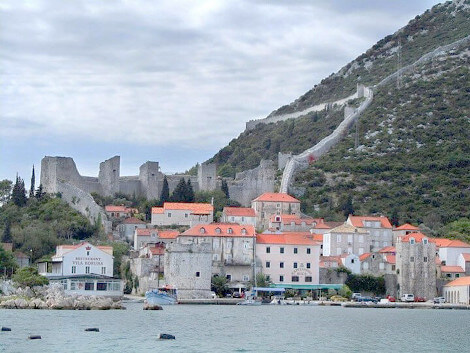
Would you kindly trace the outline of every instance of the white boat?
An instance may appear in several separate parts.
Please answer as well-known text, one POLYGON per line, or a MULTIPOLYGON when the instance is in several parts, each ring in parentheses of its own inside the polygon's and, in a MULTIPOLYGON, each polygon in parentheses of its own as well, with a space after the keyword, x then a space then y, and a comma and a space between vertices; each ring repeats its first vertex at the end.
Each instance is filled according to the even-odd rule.
POLYGON ((242 305, 257 306, 262 304, 263 303, 259 300, 256 300, 252 298, 247 298, 247 299, 241 302, 238 302, 237 305, 242 305))
POLYGON ((177 304, 177 290, 172 288, 167 288, 163 288, 155 289, 147 291, 145 295, 147 304, 151 306, 158 305, 170 305, 177 304))

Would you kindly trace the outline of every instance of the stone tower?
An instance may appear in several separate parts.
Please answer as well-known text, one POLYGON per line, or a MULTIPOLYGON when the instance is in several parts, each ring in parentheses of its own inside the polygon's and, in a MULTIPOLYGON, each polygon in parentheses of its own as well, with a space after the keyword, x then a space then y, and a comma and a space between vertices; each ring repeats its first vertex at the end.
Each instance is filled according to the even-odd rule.
POLYGON ((100 163, 100 166, 98 180, 102 188, 103 196, 112 196, 120 191, 119 185, 120 169, 120 156, 115 156, 105 161, 100 163))
POLYGON ((198 168, 198 180, 199 190, 204 191, 211 191, 217 188, 216 163, 201 163, 198 168))
POLYGON ((141 183, 142 191, 144 195, 148 200, 153 199, 159 199, 161 192, 158 181, 163 179, 163 175, 160 175, 159 166, 159 162, 154 162, 148 161, 140 167, 139 174, 139 179, 141 183))

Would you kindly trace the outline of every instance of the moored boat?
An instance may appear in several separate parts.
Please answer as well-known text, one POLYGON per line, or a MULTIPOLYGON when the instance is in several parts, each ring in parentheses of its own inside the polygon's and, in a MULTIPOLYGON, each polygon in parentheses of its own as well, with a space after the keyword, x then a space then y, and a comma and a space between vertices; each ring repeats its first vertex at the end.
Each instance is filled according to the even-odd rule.
POLYGON ((163 288, 155 289, 147 291, 145 295, 147 304, 151 306, 158 305, 170 305, 177 304, 177 290, 173 288, 165 287, 163 288))

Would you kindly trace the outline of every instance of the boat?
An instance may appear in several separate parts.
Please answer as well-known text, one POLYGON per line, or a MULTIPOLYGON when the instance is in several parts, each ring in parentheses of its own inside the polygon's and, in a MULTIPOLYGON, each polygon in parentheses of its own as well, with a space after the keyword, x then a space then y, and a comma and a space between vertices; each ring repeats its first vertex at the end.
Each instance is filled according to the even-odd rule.
POLYGON ((153 289, 146 292, 145 295, 146 301, 148 306, 163 305, 170 305, 177 304, 177 289, 168 287, 162 287, 164 288, 153 289))
POLYGON ((262 302, 253 298, 248 298, 243 301, 237 303, 236 305, 242 305, 257 306, 262 304, 262 302))

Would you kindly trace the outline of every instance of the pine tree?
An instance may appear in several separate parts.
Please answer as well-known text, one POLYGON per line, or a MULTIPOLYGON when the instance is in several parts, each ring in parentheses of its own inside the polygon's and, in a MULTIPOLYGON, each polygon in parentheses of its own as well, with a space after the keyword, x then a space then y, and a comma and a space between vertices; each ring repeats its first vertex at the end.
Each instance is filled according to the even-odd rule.
POLYGON ((230 199, 229 191, 227 182, 224 179, 222 180, 221 189, 224 193, 227 199, 230 199))
POLYGON ((13 203, 19 207, 22 207, 26 205, 27 198, 26 197, 26 192, 24 184, 24 181, 18 176, 17 175, 15 184, 12 191, 12 199, 13 203))
POLYGON ((186 185, 186 202, 194 202, 195 198, 194 192, 190 179, 188 179, 188 181, 186 185))
POLYGON ((166 177, 165 175, 163 182, 162 190, 161 192, 160 199, 160 203, 162 204, 170 200, 169 187, 168 182, 166 177))
POLYGON ((399 219, 398 212, 396 208, 394 208, 391 215, 390 220, 393 226, 397 227, 399 224, 399 219))
POLYGON ((186 197, 187 193, 187 186, 185 181, 184 178, 181 178, 172 194, 171 199, 171 201, 176 202, 185 202, 186 197))
POLYGON ((31 182, 29 196, 30 198, 34 197, 35 193, 35 175, 34 164, 32 170, 31 182))
POLYGON ((42 198, 45 194, 44 190, 43 192, 43 187, 41 183, 38 188, 36 190, 35 196, 38 200, 42 198))

